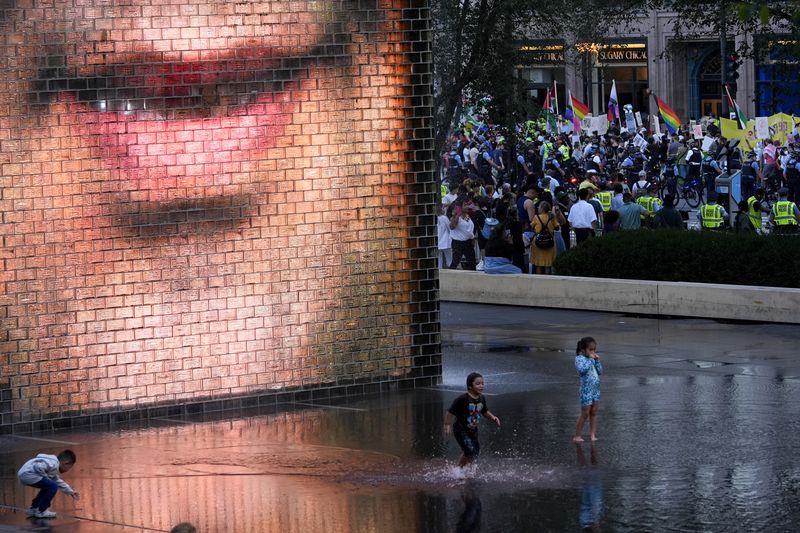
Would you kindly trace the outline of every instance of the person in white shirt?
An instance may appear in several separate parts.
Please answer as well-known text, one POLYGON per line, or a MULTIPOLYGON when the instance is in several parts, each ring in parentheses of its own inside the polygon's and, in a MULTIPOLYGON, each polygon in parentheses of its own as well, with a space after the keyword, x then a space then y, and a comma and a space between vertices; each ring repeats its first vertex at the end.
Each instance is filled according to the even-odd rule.
POLYGON ((597 217, 594 207, 586 201, 589 195, 589 190, 586 188, 578 190, 578 196, 579 200, 570 209, 568 219, 570 226, 574 229, 576 236, 576 242, 579 244, 588 239, 594 236, 597 223, 597 217))
POLYGON ((65 450, 57 455, 40 454, 26 462, 19 470, 17 474, 18 480, 24 485, 40 489, 39 493, 33 500, 30 508, 26 510, 27 515, 36 518, 56 518, 56 513, 48 510, 54 497, 59 489, 76 500, 80 498, 79 494, 75 491, 64 481, 59 477, 59 473, 66 473, 73 467, 76 461, 76 455, 70 450, 65 450))
POLYGON ((463 205, 454 204, 449 226, 451 239, 452 257, 449 269, 456 269, 460 265, 462 258, 466 257, 467 263, 465 269, 475 271, 477 266, 474 242, 474 223, 471 219, 467 210, 463 209, 463 205))
POLYGON ((647 172, 643 170, 639 172, 638 177, 639 177, 638 181, 633 184, 632 190, 632 194, 636 199, 640 194, 640 190, 642 194, 649 188, 649 183, 647 179, 647 172))
POLYGON ((447 207, 455 201, 458 197, 457 192, 457 187, 455 183, 449 185, 448 189, 449 193, 442 197, 442 206, 447 207))
POLYGON ((450 228, 450 220, 446 214, 446 207, 443 206, 440 214, 438 217, 438 268, 441 269, 448 268, 452 260, 452 256, 450 228))

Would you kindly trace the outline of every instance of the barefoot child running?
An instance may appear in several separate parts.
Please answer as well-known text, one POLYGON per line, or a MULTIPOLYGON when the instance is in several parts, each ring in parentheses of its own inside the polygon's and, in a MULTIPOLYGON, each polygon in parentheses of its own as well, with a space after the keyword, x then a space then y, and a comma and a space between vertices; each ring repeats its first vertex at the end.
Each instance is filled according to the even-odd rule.
POLYGON ((574 442, 583 442, 582 431, 587 418, 590 420, 590 437, 592 441, 597 440, 596 436, 598 403, 600 399, 600 376, 603 370, 602 365, 596 352, 597 342, 591 337, 584 337, 578 342, 575 360, 575 366, 580 378, 580 390, 581 412, 577 422, 574 442))
POLYGON ((461 468, 475 460, 480 453, 480 445, 478 439, 478 423, 482 415, 486 417, 500 427, 500 420, 488 410, 485 398, 482 393, 484 389, 484 379, 480 373, 471 373, 467 378, 467 392, 454 400, 445 417, 444 428, 445 434, 450 434, 452 424, 452 432, 463 453, 458 463, 461 468))
POLYGON ((76 455, 70 450, 65 450, 57 455, 40 454, 25 463, 18 472, 18 479, 22 484, 41 489, 26 512, 30 517, 39 518, 56 518, 56 513, 47 510, 59 488, 74 499, 78 500, 80 495, 59 477, 59 473, 66 473, 73 467, 76 461, 76 455))

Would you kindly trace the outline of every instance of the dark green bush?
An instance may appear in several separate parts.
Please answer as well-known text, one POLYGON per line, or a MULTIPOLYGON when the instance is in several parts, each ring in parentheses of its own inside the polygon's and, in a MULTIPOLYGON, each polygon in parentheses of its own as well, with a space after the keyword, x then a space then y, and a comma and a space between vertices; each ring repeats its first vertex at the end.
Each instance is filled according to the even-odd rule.
POLYGON ((642 230, 618 232, 588 241, 559 256, 554 263, 554 270, 560 275, 663 281, 694 282, 800 288, 800 236, 752 236, 727 233, 692 231, 651 231, 642 230))

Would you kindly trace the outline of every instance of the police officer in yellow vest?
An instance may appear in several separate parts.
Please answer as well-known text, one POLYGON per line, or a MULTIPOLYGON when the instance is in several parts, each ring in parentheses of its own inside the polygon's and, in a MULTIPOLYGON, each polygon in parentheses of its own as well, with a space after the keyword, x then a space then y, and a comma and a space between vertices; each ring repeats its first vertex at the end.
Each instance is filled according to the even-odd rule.
POLYGON ((562 161, 566 162, 569 161, 570 157, 570 150, 568 145, 562 141, 557 147, 557 148, 561 155, 562 159, 562 161))
POLYGON ((724 208, 716 203, 717 197, 716 192, 710 192, 708 200, 708 204, 702 206, 697 216, 701 224, 702 229, 707 230, 722 230, 726 227, 725 223, 728 218, 728 214, 724 208))
MULTIPOLYGON (((645 190, 643 195, 637 199, 637 204, 642 206, 648 211, 649 219, 651 222, 657 211, 661 209, 661 203, 656 196, 657 192, 657 186, 649 185, 645 190)), ((641 219, 644 223, 645 219, 645 215, 641 215, 641 219)))
POLYGON ((600 182, 600 192, 597 192, 596 195, 597 200, 601 203, 602 207, 604 213, 609 212, 611 209, 613 194, 612 192, 608 190, 605 182, 600 182))
POLYGON ((762 231, 762 213, 769 213, 772 211, 763 205, 764 195, 764 190, 759 188, 755 191, 753 195, 749 197, 747 201, 749 218, 754 228, 758 231, 762 231))
POLYGON ((773 204, 770 219, 774 226, 775 233, 796 233, 800 217, 800 211, 795 203, 788 201, 788 194, 789 192, 787 188, 781 188, 778 193, 779 195, 779 200, 773 204))

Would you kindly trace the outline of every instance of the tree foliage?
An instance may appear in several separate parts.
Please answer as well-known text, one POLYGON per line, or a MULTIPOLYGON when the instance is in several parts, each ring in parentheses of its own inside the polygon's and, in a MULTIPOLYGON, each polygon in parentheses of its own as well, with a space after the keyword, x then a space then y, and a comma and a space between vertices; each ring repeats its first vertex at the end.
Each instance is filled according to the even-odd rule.
POLYGON ((495 123, 509 125, 524 112, 525 101, 519 96, 526 89, 515 76, 515 66, 519 64, 518 42, 528 36, 538 38, 564 40, 568 47, 578 41, 597 39, 607 34, 608 28, 645 12, 649 0, 619 0, 613 3, 602 0, 552 0, 545 2, 538 0, 433 0, 431 4, 433 37, 434 83, 434 122, 436 141, 436 152, 440 153, 458 111, 465 91, 492 96, 489 106, 490 117, 495 123))
MULTIPOLYGON (((763 42, 779 39, 783 41, 800 41, 800 0, 717 0, 713 2, 693 0, 653 0, 652 7, 659 9, 665 9, 675 12, 674 26, 676 33, 675 43, 685 39, 695 39, 700 36, 718 39, 724 30, 730 40, 736 35, 747 35, 763 42)), ((767 50, 753 46, 753 40, 743 39, 737 43, 735 51, 740 57, 750 57, 757 59, 767 50)), ((796 44, 794 52, 800 52, 796 44)))

